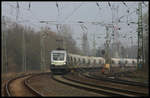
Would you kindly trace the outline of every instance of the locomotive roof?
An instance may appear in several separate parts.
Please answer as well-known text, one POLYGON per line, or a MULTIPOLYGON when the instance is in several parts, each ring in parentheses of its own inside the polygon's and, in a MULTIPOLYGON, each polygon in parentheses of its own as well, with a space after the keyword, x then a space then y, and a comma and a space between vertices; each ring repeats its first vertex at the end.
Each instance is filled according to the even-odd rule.
POLYGON ((51 53, 66 53, 66 50, 52 50, 51 53))

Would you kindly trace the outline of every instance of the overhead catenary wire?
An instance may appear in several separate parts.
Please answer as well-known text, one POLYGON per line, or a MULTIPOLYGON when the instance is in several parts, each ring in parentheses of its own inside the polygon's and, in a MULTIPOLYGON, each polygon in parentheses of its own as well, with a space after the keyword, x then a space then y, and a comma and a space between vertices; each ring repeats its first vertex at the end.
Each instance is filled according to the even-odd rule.
MULTIPOLYGON (((34 23, 29 20, 24 20, 24 18, 20 16, 19 15, 19 19, 23 20, 24 21, 19 21, 18 19, 17 23, 25 23, 23 22, 29 23, 33 25, 35 25, 33 26, 39 29, 39 25, 34 24, 34 23)), ((24 8, 20 8, 27 12, 30 12, 32 17, 30 18, 35 19, 38 21, 39 21, 41 20, 37 17, 38 16, 34 14, 31 9, 29 10, 24 8)), ((13 5, 12 5, 9 3, 7 3, 8 5, 14 9, 18 9, 13 5)), ((29 4, 29 8, 31 8, 31 1, 29 4)))
POLYGON ((56 1, 56 5, 58 13, 58 18, 60 16, 60 12, 58 3, 56 1))
MULTIPOLYGON (((24 31, 23 29, 22 40, 22 56, 23 54, 22 61, 22 71, 25 72, 26 72, 26 49, 25 45, 26 47, 25 42, 25 38, 24 31)), ((20 9, 19 2, 16 2, 17 6, 15 7, 17 8, 16 11, 16 20, 18 23, 19 11, 19 7, 20 9)), ((16 25, 17 27, 17 24, 16 25)))
POLYGON ((123 1, 123 4, 127 7, 128 7, 126 3, 123 1))
POLYGON ((108 2, 108 4, 110 8, 111 10, 112 8, 110 2, 108 2))
POLYGON ((144 7, 148 7, 148 6, 143 0, 142 3, 146 6, 144 7))
MULTIPOLYGON (((57 31, 62 37, 61 29, 62 31, 62 24, 55 24, 56 26, 57 31)), ((56 2, 56 6, 58 14, 58 20, 60 20, 60 8, 58 2, 56 2)), ((65 43, 64 38, 63 36, 62 43, 63 49, 64 47, 64 41, 65 43)), ((61 47, 60 45, 59 47, 61 47)))
MULTIPOLYGON (((21 21, 16 22, 19 23, 23 23, 27 22, 33 25, 39 29, 39 25, 35 24, 29 20, 24 20, 24 18, 22 17, 18 17, 23 20, 21 21)), ((7 15, 6 17, 8 17, 7 15)))
POLYGON ((28 10, 30 10, 31 6, 31 3, 29 1, 29 6, 28 10))
POLYGON ((70 18, 79 8, 84 4, 82 3, 77 7, 65 18, 63 22, 64 22, 70 18))
MULTIPOLYGON (((58 2, 56 2, 56 6, 58 13, 58 19, 60 19, 60 11, 58 2)), ((59 34, 61 31, 60 32, 61 28, 61 24, 56 24, 56 27, 59 34)))
POLYGON ((19 2, 15 3, 17 4, 16 9, 17 7, 16 12, 16 21, 18 21, 19 13, 19 2))
POLYGON ((96 4, 99 9, 99 12, 101 10, 100 6, 98 2, 96 2, 96 4))
MULTIPOLYGON (((23 40, 22 43, 22 47, 23 51, 22 52, 23 54, 22 63, 23 61, 22 66, 22 71, 25 72, 27 71, 26 60, 26 46, 25 33, 23 29, 22 40, 23 40)), ((17 9, 17 13, 19 8, 20 8, 19 3, 17 3, 17 8, 16 6, 17 9)), ((18 17, 17 15, 16 18, 17 23, 18 21, 18 17)), ((24 20, 21 16, 20 18, 24 20)), ((30 11, 32 14, 31 10, 30 11)), ((18 15, 18 13, 16 14, 18 15)), ((33 24, 32 22, 31 24, 33 24)), ((29 7, 30 9, 30 6, 29 7)))
MULTIPOLYGON (((30 9, 21 8, 19 5, 19 8, 23 9, 23 10, 31 13, 33 17, 32 19, 37 19, 35 20, 39 21, 41 20, 37 17, 38 16, 34 14, 31 9, 29 10, 30 9)), ((7 3, 9 6, 17 10, 17 9, 18 8, 13 5, 9 3, 7 3)), ((29 4, 29 8, 31 8, 31 1, 29 4)), ((19 18, 21 18, 20 16, 19 18)), ((23 18, 22 17, 22 19, 23 19, 23 18)))
MULTIPOLYGON (((111 3, 110 6, 111 8, 111 3)), ((71 16, 70 15, 70 17, 71 17, 71 16)))

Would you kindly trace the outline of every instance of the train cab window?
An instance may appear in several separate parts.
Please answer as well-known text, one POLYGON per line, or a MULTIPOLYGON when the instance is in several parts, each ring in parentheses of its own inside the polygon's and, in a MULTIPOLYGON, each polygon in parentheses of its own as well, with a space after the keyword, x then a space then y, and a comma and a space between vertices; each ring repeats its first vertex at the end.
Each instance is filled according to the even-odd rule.
POLYGON ((64 60, 65 56, 65 54, 63 53, 53 53, 53 60, 60 61, 64 60))

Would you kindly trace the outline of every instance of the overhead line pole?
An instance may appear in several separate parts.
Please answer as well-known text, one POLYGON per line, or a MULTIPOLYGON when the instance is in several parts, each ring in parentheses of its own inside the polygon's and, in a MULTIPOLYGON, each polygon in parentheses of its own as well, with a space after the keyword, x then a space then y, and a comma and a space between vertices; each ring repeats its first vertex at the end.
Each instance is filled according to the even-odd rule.
POLYGON ((3 27, 4 30, 2 32, 2 65, 3 63, 2 68, 2 72, 6 72, 7 74, 8 68, 8 61, 7 48, 7 32, 5 32, 6 28, 5 16, 3 16, 3 20, 4 28, 3 27))
POLYGON ((45 52, 46 54, 45 41, 48 35, 48 33, 44 31, 45 32, 40 33, 40 42, 41 54, 41 58, 40 69, 43 73, 46 69, 46 56, 45 52))
POLYGON ((23 30, 22 39, 22 44, 23 52, 22 50, 23 54, 23 72, 26 72, 27 68, 26 70, 26 49, 25 36, 25 32, 24 31, 26 30, 23 30))
POLYGON ((139 2, 138 7, 138 47, 137 60, 137 65, 139 70, 143 65, 144 63, 144 57, 143 44, 143 32, 142 19, 142 2, 139 2))

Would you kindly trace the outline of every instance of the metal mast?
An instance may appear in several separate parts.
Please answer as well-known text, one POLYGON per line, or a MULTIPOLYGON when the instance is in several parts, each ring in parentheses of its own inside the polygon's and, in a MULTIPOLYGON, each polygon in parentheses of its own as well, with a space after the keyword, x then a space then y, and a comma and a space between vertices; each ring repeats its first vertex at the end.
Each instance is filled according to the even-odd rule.
POLYGON ((25 33, 23 29, 22 40, 22 44, 23 52, 22 50, 23 54, 23 67, 22 65, 23 69, 23 72, 26 72, 27 68, 26 70, 26 48, 25 37, 25 33))
POLYGON ((96 44, 95 37, 95 33, 94 31, 93 38, 93 48, 94 56, 96 56, 96 44))
POLYGON ((43 73, 43 69, 45 69, 43 67, 44 63, 43 65, 44 60, 43 55, 43 40, 41 32, 40 35, 40 40, 41 52, 41 62, 40 66, 41 64, 40 68, 43 73))
POLYGON ((108 33, 111 33, 107 31, 109 31, 109 26, 106 26, 106 41, 105 45, 106 49, 105 59, 105 61, 106 59, 105 64, 110 64, 111 63, 111 59, 109 51, 110 47, 110 34, 108 33))
POLYGON ((84 52, 84 55, 88 56, 89 54, 88 53, 89 45, 88 47, 88 42, 87 33, 83 33, 82 42, 82 48, 84 52))
POLYGON ((114 26, 114 27, 112 31, 113 37, 113 43, 112 47, 115 51, 114 52, 114 56, 116 57, 120 57, 119 53, 120 51, 120 50, 119 47, 120 49, 119 42, 119 33, 118 28, 119 30, 118 23, 119 19, 118 21, 119 17, 118 19, 118 10, 119 6, 114 7, 116 6, 114 5, 113 4, 111 11, 112 9, 112 23, 114 26))
POLYGON ((88 51, 89 53, 89 46, 87 34, 88 33, 87 28, 86 26, 82 25, 81 26, 82 31, 83 30, 82 43, 83 54, 84 52, 83 56, 84 55, 88 56, 89 55, 88 51))
MULTIPOLYGON (((2 74, 4 71, 4 33, 3 28, 5 27, 2 27, 2 51, 1 49, 2 55, 2 60, 1 58, 2 62, 2 64, 1 62, 2 66, 2 74)), ((4 20, 3 17, 4 18, 4 16, 3 16, 2 20, 3 18, 2 22, 5 26, 4 20)), ((3 25, 2 24, 2 26, 3 26, 3 25)))
POLYGON ((40 41, 41 53, 41 59, 40 68, 42 72, 42 69, 43 65, 42 67, 43 63, 42 52, 42 43, 43 41, 41 33, 40 34, 40 41))
POLYGON ((46 66, 46 57, 45 59, 46 56, 45 51, 46 53, 45 46, 45 40, 47 36, 47 33, 45 32, 41 33, 40 34, 40 39, 41 53, 41 64, 40 68, 42 72, 45 70, 46 66))
POLYGON ((144 57, 143 53, 144 55, 143 48, 143 33, 142 20, 142 2, 139 2, 138 7, 138 11, 137 9, 138 13, 138 49, 137 58, 137 62, 138 66, 137 64, 138 68, 141 68, 144 63, 144 57))
POLYGON ((2 32, 2 72, 6 72, 7 73, 8 66, 8 62, 7 57, 8 59, 7 54, 7 32, 5 32, 6 28, 5 16, 3 16, 3 21, 4 27, 3 28, 4 30, 2 32))

